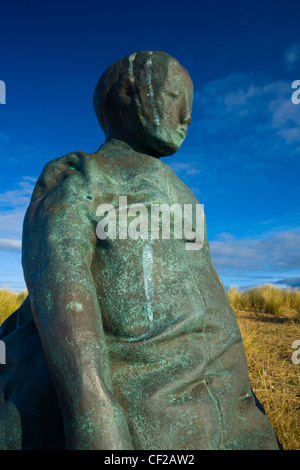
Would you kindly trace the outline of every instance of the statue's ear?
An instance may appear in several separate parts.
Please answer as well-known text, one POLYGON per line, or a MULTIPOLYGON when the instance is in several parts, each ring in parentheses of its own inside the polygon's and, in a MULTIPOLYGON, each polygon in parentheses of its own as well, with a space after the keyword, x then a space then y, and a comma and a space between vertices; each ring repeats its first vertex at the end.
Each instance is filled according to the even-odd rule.
POLYGON ((129 77, 120 77, 119 81, 116 83, 118 96, 120 105, 125 108, 129 107, 132 101, 134 92, 133 91, 132 83, 130 82, 129 77))

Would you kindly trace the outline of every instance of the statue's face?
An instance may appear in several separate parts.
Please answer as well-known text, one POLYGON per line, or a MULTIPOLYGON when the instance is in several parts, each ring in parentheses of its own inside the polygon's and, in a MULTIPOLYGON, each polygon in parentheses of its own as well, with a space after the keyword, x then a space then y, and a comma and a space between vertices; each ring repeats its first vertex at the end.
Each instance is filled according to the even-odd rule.
POLYGON ((176 152, 183 142, 186 136, 188 126, 191 121, 191 115, 193 95, 193 84, 186 70, 176 61, 169 62, 167 75, 163 83, 159 82, 161 75, 153 68, 151 71, 150 65, 145 88, 140 96, 141 106, 140 120, 143 127, 143 139, 148 150, 159 155, 170 155, 176 152))

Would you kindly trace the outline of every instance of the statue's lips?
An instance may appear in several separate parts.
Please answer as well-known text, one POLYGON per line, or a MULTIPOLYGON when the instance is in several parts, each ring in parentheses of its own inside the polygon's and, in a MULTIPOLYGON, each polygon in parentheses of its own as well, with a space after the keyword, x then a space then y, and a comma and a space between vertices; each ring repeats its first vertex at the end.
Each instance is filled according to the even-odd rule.
POLYGON ((185 138, 187 133, 187 128, 179 128, 178 131, 177 131, 181 138, 185 138))

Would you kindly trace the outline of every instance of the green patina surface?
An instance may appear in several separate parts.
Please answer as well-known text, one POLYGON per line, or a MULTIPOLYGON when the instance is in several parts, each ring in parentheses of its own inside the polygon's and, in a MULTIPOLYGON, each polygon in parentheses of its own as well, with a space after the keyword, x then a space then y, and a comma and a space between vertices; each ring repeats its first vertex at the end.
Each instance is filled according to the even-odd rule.
POLYGON ((142 51, 116 62, 99 78, 94 97, 94 104, 99 122, 106 134, 106 141, 95 154, 76 152, 49 162, 38 181, 24 222, 23 245, 23 265, 30 298, 2 329, 2 336, 19 344, 1 377, 1 391, 6 397, 0 410, 0 443, 2 448, 35 448, 106 449, 278 449, 276 438, 267 419, 256 404, 251 390, 241 336, 224 288, 212 264, 205 226, 203 248, 196 250, 186 250, 186 239, 151 239, 150 230, 148 238, 99 240, 96 235, 98 205, 108 203, 118 209, 119 197, 126 195, 128 204, 143 203, 150 213, 151 204, 191 204, 194 208, 200 203, 190 190, 160 158, 176 152, 184 140, 191 117, 193 86, 187 71, 174 59, 162 52, 142 51), (27 378, 27 389, 20 387, 25 373, 27 378), (12 318, 20 318, 23 311, 22 322, 17 325, 12 318), (31 423, 21 419, 24 415, 31 417, 31 423), (31 339, 25 348, 24 338, 31 339), (51 407, 45 407, 45 396, 51 407))

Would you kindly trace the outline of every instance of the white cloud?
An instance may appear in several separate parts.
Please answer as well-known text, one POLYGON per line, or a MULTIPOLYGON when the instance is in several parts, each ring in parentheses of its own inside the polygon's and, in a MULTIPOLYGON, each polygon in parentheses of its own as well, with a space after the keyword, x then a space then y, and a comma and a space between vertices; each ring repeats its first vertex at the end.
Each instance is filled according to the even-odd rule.
POLYGON ((0 193, 0 247, 1 251, 20 251, 21 247, 22 229, 23 221, 26 210, 29 204, 34 185, 36 178, 29 176, 25 176, 16 186, 14 189, 0 193))
POLYGON ((286 49, 284 53, 284 61, 286 65, 286 70, 290 71, 294 70, 296 65, 300 60, 300 44, 293 44, 286 49))
POLYGON ((0 250, 11 251, 20 251, 21 249, 21 240, 4 239, 0 239, 0 250))
POLYGON ((22 226, 25 213, 25 208, 24 210, 14 211, 0 211, 0 238, 20 239, 22 231, 22 226))
POLYGON ((224 99, 224 103, 228 110, 232 110, 240 107, 246 104, 248 100, 254 97, 259 96, 262 92, 260 88, 256 86, 250 84, 246 89, 242 89, 231 91, 225 94, 224 99))
POLYGON ((21 208, 24 209, 28 206, 34 186, 33 181, 37 180, 32 177, 25 176, 22 181, 18 182, 15 189, 6 191, 0 194, 0 208, 6 210, 10 209, 14 211, 21 208))
POLYGON ((197 155, 196 168, 201 168, 201 178, 196 182, 200 187, 200 193, 211 198, 221 197, 224 192, 240 191, 241 181, 246 183, 249 190, 264 188, 270 192, 278 189, 278 168, 284 166, 294 168, 294 175, 299 171, 300 133, 300 107, 293 104, 291 100, 292 92, 291 83, 287 80, 266 81, 265 77, 253 76, 237 73, 233 73, 225 77, 203 84, 195 93, 193 113, 193 124, 189 130, 190 140, 190 148, 194 149, 193 161, 197 155))
POLYGON ((285 285, 291 287, 295 287, 299 288, 300 286, 300 277, 298 276, 299 277, 295 276, 297 277, 289 277, 278 280, 275 284, 285 285))
POLYGON ((191 175, 195 175, 200 173, 200 169, 198 168, 194 162, 184 163, 179 162, 175 162, 168 165, 172 168, 175 173, 182 174, 191 175))
POLYGON ((291 102, 292 90, 290 81, 279 80, 268 83, 260 83, 259 79, 240 74, 234 73, 226 77, 204 84, 195 94, 195 105, 200 109, 201 117, 198 127, 212 135, 217 135, 221 130, 224 134, 228 129, 237 130, 236 140, 244 134, 267 140, 274 131, 289 143, 300 141, 300 118, 299 109, 291 102), (292 129, 294 130, 292 137, 287 132, 292 129))
POLYGON ((230 270, 233 272, 244 272, 255 271, 274 272, 300 269, 300 231, 287 231, 268 236, 257 239, 245 239, 239 240, 229 234, 219 236, 217 240, 210 243, 213 262, 216 268, 226 271, 230 270))

